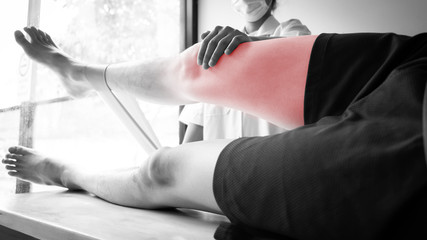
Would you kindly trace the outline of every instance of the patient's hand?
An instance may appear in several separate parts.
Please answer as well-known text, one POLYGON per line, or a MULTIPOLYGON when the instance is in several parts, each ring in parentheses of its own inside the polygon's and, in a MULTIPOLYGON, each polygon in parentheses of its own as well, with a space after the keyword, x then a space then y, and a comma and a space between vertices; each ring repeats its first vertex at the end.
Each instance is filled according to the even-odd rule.
POLYGON ((230 27, 224 27, 218 26, 212 31, 208 31, 202 34, 202 41, 197 60, 198 65, 202 65, 204 69, 215 66, 219 59, 224 53, 228 55, 232 53, 241 43, 252 41, 251 37, 237 30, 230 27))

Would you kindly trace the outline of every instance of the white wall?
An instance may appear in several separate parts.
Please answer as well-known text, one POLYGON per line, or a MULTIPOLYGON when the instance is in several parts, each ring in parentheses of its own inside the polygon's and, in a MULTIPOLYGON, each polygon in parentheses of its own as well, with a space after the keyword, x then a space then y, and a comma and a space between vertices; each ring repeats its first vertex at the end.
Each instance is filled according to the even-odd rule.
MULTIPOLYGON (((409 35, 413 35, 422 32, 427 32, 427 0, 358 0, 354 1, 344 0, 278 0, 278 7, 275 13, 276 18, 280 21, 284 21, 293 18, 298 18, 311 30, 313 34, 318 34, 324 32, 394 32, 409 35)), ((199 33, 209 30, 218 25, 226 25, 240 29, 244 23, 240 16, 233 11, 229 0, 199 0, 199 33)))

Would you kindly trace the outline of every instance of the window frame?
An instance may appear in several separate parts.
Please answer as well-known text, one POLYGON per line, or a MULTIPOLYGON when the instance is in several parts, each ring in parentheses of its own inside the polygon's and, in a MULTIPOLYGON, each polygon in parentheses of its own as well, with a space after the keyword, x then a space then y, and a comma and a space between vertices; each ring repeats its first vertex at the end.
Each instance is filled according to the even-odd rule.
MULTIPOLYGON (((198 0, 181 0, 181 34, 184 38, 181 44, 181 51, 185 51, 184 50, 198 42, 198 0)), ((183 142, 184 137, 187 127, 187 125, 179 121, 179 145, 183 142)), ((181 113, 185 105, 181 105, 179 108, 179 114, 181 113)))

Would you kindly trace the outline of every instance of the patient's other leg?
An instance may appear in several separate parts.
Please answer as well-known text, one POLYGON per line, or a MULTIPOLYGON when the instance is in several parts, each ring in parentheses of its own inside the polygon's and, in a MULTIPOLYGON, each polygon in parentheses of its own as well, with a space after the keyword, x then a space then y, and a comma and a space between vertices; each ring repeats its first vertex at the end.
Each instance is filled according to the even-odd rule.
POLYGON ((217 159, 220 153, 231 140, 219 140, 208 142, 201 142, 186 144, 173 148, 164 148, 160 149, 150 156, 141 166, 127 169, 110 171, 100 171, 96 169, 89 169, 83 165, 72 166, 58 159, 48 157, 31 149, 19 146, 11 147, 2 162, 8 171, 9 175, 29 181, 42 184, 55 185, 68 188, 72 190, 85 190, 92 193, 105 200, 121 205, 142 208, 150 208, 177 207, 197 209, 210 212, 221 213, 213 194, 213 175, 217 159))

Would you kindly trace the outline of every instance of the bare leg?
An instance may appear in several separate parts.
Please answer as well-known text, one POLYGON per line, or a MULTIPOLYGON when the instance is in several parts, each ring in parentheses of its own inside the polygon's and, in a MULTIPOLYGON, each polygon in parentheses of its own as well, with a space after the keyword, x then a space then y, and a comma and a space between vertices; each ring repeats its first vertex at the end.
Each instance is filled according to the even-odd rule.
MULTIPOLYGON (((236 108, 263 118, 280 126, 290 128, 303 125, 303 104, 306 79, 311 50, 317 36, 306 36, 302 37, 245 43, 229 56, 223 56, 215 67, 205 70, 197 64, 198 45, 191 47, 181 54, 175 57, 149 61, 114 64, 108 68, 107 77, 108 83, 111 88, 124 90, 132 93, 138 97, 150 101, 166 104, 185 104, 195 102, 207 102, 236 108)), ((91 83, 104 81, 104 66, 89 65, 76 61, 60 51, 45 33, 34 28, 26 29, 32 39, 31 43, 27 42, 20 31, 15 33, 16 40, 33 59, 47 66, 60 75, 65 85, 73 95, 83 94, 90 89, 91 83)))
POLYGON ((83 166, 72 166, 57 159, 47 157, 31 149, 20 147, 11 147, 8 154, 2 161, 8 171, 9 175, 29 181, 42 184, 62 186, 74 190, 82 189, 92 193, 108 201, 122 205, 143 208, 179 207, 197 209, 217 213, 221 212, 215 200, 212 189, 214 171, 217 159, 223 148, 228 144, 229 139, 209 142, 200 142, 182 145, 175 148, 163 148, 154 153, 142 166, 124 170, 101 172, 87 169, 83 166))

